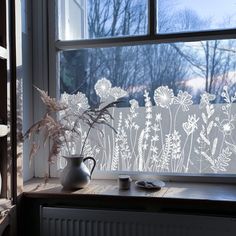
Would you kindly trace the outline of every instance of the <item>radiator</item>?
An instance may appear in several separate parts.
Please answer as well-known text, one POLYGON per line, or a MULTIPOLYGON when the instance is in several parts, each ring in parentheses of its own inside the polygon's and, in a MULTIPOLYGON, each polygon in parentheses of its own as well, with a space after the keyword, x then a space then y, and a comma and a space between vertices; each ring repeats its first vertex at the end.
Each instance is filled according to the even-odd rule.
POLYGON ((52 207, 41 207, 41 220, 40 222, 41 236, 206 236, 236 236, 236 220, 232 218, 209 216, 190 215, 158 213, 137 212, 131 211, 98 210, 84 209, 58 208, 52 207))

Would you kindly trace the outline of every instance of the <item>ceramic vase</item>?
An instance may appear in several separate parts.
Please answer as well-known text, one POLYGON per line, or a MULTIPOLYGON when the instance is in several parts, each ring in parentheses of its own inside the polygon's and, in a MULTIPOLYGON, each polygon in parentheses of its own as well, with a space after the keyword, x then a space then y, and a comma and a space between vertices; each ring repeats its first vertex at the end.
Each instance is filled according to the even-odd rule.
POLYGON ((91 177, 94 169, 96 165, 96 160, 92 157, 88 157, 84 158, 83 156, 77 155, 74 155, 70 156, 62 156, 66 159, 67 163, 66 167, 63 170, 60 178, 62 186, 66 189, 70 190, 79 189, 83 188, 90 183, 91 177), (90 172, 85 163, 86 160, 92 160, 93 162, 93 166, 91 170, 90 172))

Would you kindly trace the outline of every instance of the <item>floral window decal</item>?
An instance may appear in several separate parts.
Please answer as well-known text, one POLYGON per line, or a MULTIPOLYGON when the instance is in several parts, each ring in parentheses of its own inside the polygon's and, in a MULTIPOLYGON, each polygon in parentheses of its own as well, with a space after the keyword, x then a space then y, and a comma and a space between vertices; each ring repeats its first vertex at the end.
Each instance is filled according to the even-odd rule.
MULTIPOLYGON (((143 94, 144 106, 140 106, 138 101, 134 99, 129 100, 129 107, 111 108, 111 114, 115 118, 110 120, 112 126, 116 129, 116 133, 112 132, 103 126, 103 135, 99 132, 86 142, 85 152, 87 156, 92 156, 98 161, 97 170, 102 171, 132 171, 170 173, 192 173, 196 174, 207 173, 233 173, 232 163, 235 163, 236 151, 236 134, 235 130, 236 120, 236 93, 231 96, 228 92, 228 87, 224 86, 221 96, 225 103, 214 104, 215 95, 205 92, 200 95, 200 104, 194 104, 192 96, 189 92, 180 90, 175 96, 172 89, 167 86, 160 86, 154 90, 153 98, 151 98, 149 93, 146 89, 143 94), (155 105, 151 102, 154 101, 155 105)), ((113 100, 115 101, 123 97, 127 97, 128 93, 120 87, 113 87, 110 81, 105 78, 101 78, 95 85, 95 92, 102 102, 113 100)), ((62 94, 61 99, 63 102, 69 104, 72 110, 81 109, 87 109, 89 106, 88 98, 81 91, 76 94, 70 95, 66 93, 62 94)), ((82 134, 81 139, 86 136, 86 131, 81 127, 82 134)), ((74 142, 75 147, 79 145, 79 139, 74 142)))

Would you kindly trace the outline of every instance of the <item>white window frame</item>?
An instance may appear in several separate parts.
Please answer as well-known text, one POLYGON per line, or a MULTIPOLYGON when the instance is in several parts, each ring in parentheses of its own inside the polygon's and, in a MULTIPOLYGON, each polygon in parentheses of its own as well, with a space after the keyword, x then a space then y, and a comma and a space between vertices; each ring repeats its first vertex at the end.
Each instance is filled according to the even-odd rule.
MULTIPOLYGON (((58 40, 57 35, 56 12, 57 0, 37 0, 33 2, 33 25, 33 39, 34 43, 33 48, 33 71, 33 84, 48 91, 51 96, 55 97, 59 96, 57 88, 59 87, 59 81, 55 78, 58 78, 59 74, 57 59, 57 52, 63 50, 104 47, 152 44, 170 43, 177 42, 191 42, 204 40, 225 39, 236 39, 236 32, 234 29, 216 30, 212 30, 196 32, 187 32, 164 34, 156 34, 156 4, 155 0, 147 0, 149 5, 148 18, 148 35, 140 36, 129 36, 113 38, 90 39, 65 41, 58 40)), ((106 179, 113 179, 117 178, 119 174, 127 174, 131 175, 133 179, 137 179, 143 176, 154 176, 167 181, 201 182, 230 183, 228 182, 234 183, 236 180, 236 174, 203 174, 199 175, 195 174, 176 174, 154 173, 143 173, 120 171, 100 171, 94 173, 93 178, 106 179)), ((35 168, 34 173, 35 177, 44 177, 46 172, 53 177, 59 177, 59 172, 55 165, 48 166, 47 155, 49 147, 47 147, 39 153, 40 157, 35 159, 35 168), (45 158, 41 159, 43 155, 45 158)), ((43 108, 40 102, 37 94, 33 93, 34 103, 34 108, 33 112, 34 118, 34 122, 39 118, 43 111, 43 108)))

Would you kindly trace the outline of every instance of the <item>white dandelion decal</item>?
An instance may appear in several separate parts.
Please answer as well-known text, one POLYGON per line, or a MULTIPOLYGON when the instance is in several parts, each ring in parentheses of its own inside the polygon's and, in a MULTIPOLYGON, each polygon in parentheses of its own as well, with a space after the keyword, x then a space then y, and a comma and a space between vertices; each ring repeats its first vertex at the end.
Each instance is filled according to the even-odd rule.
POLYGON ((111 82, 105 78, 101 78, 103 79, 98 80, 94 87, 97 95, 103 100, 107 99, 110 95, 110 93, 112 86, 111 82))
POLYGON ((184 92, 180 90, 177 96, 177 97, 174 98, 174 104, 179 104, 184 112, 189 111, 189 106, 191 106, 193 104, 192 97, 189 93, 185 91, 186 92, 184 92))
POLYGON ((163 108, 167 108, 173 103, 174 93, 173 95, 173 90, 168 88, 167 86, 160 86, 162 87, 158 87, 154 92, 154 100, 157 106, 159 105, 159 106, 163 108))
POLYGON ((89 107, 88 100, 84 93, 78 92, 77 94, 73 94, 68 96, 68 106, 72 112, 73 111, 75 113, 79 112, 82 109, 88 109, 89 107))
POLYGON ((71 94, 63 93, 60 100, 61 104, 63 104, 68 108, 59 112, 59 117, 62 118, 66 116, 68 117, 68 122, 71 122, 71 126, 76 118, 76 116, 80 114, 83 110, 86 110, 90 108, 86 95, 80 92, 76 93, 78 94, 71 94))
POLYGON ((89 105, 88 100, 85 94, 84 94, 80 92, 78 92, 75 96, 75 102, 77 105, 77 109, 80 110, 80 109, 85 110, 89 109, 89 105))

